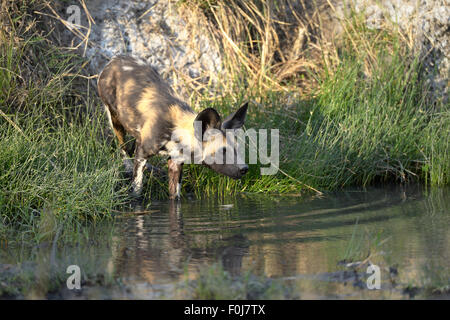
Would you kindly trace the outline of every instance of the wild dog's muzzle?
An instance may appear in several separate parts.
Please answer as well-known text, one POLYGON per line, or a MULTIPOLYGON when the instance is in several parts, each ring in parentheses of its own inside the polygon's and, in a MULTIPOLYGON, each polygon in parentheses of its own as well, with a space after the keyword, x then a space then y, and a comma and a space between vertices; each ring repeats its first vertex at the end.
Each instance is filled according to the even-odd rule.
POLYGON ((204 162, 203 161, 203 165, 209 168, 214 171, 234 179, 240 179, 248 172, 249 168, 247 164, 241 165, 219 164, 208 164, 204 162))

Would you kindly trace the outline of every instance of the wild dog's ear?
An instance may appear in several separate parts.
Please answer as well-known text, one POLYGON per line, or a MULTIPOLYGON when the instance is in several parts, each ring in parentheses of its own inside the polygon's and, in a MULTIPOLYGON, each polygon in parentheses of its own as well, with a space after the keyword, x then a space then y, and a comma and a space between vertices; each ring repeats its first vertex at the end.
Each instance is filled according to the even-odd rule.
POLYGON ((220 127, 221 120, 220 116, 215 109, 211 108, 207 108, 199 113, 195 119, 194 125, 195 131, 195 136, 200 140, 202 140, 204 134, 207 129, 211 128, 215 128, 219 129, 220 127), (200 121, 202 123, 201 132, 197 132, 197 128, 196 128, 195 123, 196 121, 200 121))
POLYGON ((241 128, 244 124, 248 106, 248 102, 246 102, 235 112, 228 116, 223 122, 221 127, 223 130, 228 129, 236 129, 241 128))

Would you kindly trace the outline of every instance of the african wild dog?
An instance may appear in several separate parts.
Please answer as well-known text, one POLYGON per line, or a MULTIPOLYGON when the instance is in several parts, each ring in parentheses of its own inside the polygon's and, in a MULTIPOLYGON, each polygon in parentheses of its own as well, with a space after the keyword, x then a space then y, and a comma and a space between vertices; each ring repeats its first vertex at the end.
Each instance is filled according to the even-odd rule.
MULTIPOLYGON (((239 157, 234 140, 228 141, 224 130, 241 128, 244 123, 247 110, 247 103, 242 106, 222 122, 220 117, 216 110, 208 108, 197 114, 184 102, 177 98, 171 87, 161 79, 157 72, 150 66, 136 59, 126 56, 116 56, 111 60, 100 74, 98 80, 98 92, 104 104, 109 121, 118 139, 123 156, 131 156, 124 146, 124 137, 127 133, 135 138, 135 142, 132 189, 134 195, 140 195, 142 188, 143 172, 148 158, 157 154, 167 154, 172 155, 180 145, 190 151, 189 157, 200 156, 199 162, 222 174, 238 179, 248 172, 248 167, 239 157), (215 161, 212 157, 219 152, 234 157, 232 161, 215 161), (195 131, 194 122, 201 125, 195 131)), ((172 200, 180 195, 182 167, 185 157, 170 157, 168 161, 169 179, 169 195, 172 200)))

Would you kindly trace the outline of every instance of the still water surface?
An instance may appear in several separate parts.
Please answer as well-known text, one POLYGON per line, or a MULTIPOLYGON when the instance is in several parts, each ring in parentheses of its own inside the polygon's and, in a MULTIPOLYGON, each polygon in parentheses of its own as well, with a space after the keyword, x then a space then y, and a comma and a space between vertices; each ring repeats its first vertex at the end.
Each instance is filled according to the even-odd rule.
MULTIPOLYGON (((127 292, 104 288, 85 294, 92 298, 154 298, 169 297, 173 285, 197 277, 199 267, 218 263, 234 277, 250 273, 289 282, 299 298, 404 298, 403 289, 407 286, 450 285, 450 189, 438 189, 425 192, 415 186, 340 192, 317 197, 242 195, 226 199, 183 200, 179 202, 158 202, 145 209, 137 207, 133 213, 118 215, 115 220, 93 230, 88 244, 66 245, 57 248, 37 249, 34 259, 42 270, 51 262, 63 269, 69 264, 78 264, 87 273, 97 273, 118 280, 128 288, 127 292), (348 269, 347 263, 363 261, 380 265, 382 290, 367 290, 365 278, 357 285, 342 272, 348 269)), ((2 255, 13 263, 16 255, 2 255)), ((365 274, 367 265, 357 271, 365 274)))

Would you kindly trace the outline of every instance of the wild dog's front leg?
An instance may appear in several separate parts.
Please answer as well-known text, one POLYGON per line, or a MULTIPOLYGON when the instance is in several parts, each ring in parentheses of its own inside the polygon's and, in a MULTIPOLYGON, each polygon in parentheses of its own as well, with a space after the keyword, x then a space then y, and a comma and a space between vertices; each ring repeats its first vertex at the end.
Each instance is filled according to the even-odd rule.
POLYGON ((169 199, 171 199, 180 198, 181 189, 182 173, 182 163, 180 164, 175 161, 169 158, 168 162, 168 166, 169 186, 169 199))
POLYGON ((145 167, 147 159, 144 156, 142 149, 140 147, 136 148, 134 163, 133 173, 132 190, 132 194, 136 196, 140 195, 142 191, 143 179, 143 174, 145 167))

